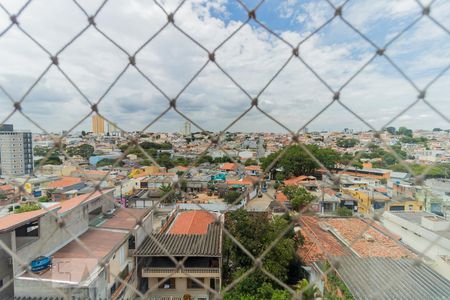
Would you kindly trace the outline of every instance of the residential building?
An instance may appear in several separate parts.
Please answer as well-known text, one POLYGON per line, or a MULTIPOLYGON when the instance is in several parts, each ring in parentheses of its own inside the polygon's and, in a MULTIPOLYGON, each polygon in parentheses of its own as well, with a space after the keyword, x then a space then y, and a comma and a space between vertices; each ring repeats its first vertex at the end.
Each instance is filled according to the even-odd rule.
POLYGON ((406 198, 396 197, 391 198, 387 195, 386 191, 375 188, 370 189, 362 188, 343 188, 341 193, 351 195, 354 199, 358 200, 358 212, 364 215, 369 215, 376 211, 420 211, 423 209, 423 205, 421 201, 412 198, 404 197, 406 198))
POLYGON ((100 116, 96 114, 95 113, 92 117, 92 132, 97 135, 104 135, 105 133, 105 120, 100 116))
POLYGON ((14 280, 8 287, 0 291, 0 299, 11 297, 60 297, 62 291, 68 298, 85 299, 118 299, 120 295, 127 291, 124 281, 134 286, 135 267, 132 253, 152 230, 152 212, 148 210, 118 208, 114 209, 115 205, 111 200, 113 189, 110 189, 76 197, 65 201, 44 203, 45 208, 21 213, 4 213, 0 218, 0 240, 18 256, 12 256, 0 248, 0 280, 5 283, 14 280), (52 266, 43 272, 33 274, 23 267, 22 261, 29 263, 40 256, 52 257, 52 266), (62 221, 65 226, 60 226, 62 221))
POLYGON ((33 161, 32 138, 31 132, 21 131, 13 131, 13 124, 5 124, 0 127, 0 176, 19 176, 32 173, 33 169, 33 161))
POLYGON ((213 299, 216 292, 220 291, 221 282, 222 236, 221 226, 215 222, 215 214, 204 211, 187 211, 177 214, 172 222, 166 226, 164 231, 147 238, 142 245, 135 253, 139 266, 138 270, 139 288, 141 292, 149 292, 150 298, 154 300, 173 299, 200 299, 204 300, 213 299), (173 258, 179 261, 183 260, 183 268, 177 268, 173 258))

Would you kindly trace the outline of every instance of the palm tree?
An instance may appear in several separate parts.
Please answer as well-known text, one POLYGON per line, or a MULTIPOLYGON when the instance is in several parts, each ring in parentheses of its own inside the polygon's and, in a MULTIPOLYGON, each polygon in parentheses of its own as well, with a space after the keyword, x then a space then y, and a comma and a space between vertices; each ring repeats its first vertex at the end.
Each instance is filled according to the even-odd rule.
POLYGON ((295 289, 298 294, 301 290, 302 292, 302 299, 309 300, 315 299, 316 297, 316 295, 319 291, 318 287, 315 285, 309 286, 311 287, 306 288, 309 284, 308 280, 306 279, 302 279, 295 285, 295 289))
POLYGON ((172 203, 172 202, 174 199, 174 193, 172 189, 171 184, 166 184, 168 185, 162 184, 159 188, 161 192, 161 202, 167 204, 172 203))

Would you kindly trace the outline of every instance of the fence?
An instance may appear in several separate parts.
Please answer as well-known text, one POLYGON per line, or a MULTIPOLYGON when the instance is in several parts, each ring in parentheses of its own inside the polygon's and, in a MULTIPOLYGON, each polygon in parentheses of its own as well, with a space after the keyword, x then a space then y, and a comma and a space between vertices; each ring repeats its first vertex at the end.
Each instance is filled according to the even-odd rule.
MULTIPOLYGON (((48 2, 30 0, 20 3, 0 2, 0 48, 2 52, 0 79, 1 99, 1 125, 21 119, 54 139, 54 145, 32 173, 41 170, 54 151, 59 151, 71 164, 78 164, 64 149, 62 141, 96 113, 125 135, 131 146, 115 160, 115 167, 128 155, 131 147, 136 147, 153 165, 158 166, 157 160, 139 145, 139 134, 161 128, 173 131, 171 121, 173 116, 190 123, 209 138, 209 145, 197 157, 181 177, 185 177, 198 160, 212 148, 229 155, 223 135, 239 126, 250 131, 259 129, 256 121, 267 120, 266 127, 284 131, 289 137, 290 145, 298 144, 330 177, 337 186, 341 186, 340 176, 333 173, 301 142, 301 133, 325 116, 344 123, 347 119, 375 133, 374 141, 380 144, 413 175, 420 186, 433 164, 417 174, 381 135, 387 127, 415 117, 421 123, 425 114, 432 123, 448 125, 448 99, 444 98, 449 66, 449 10, 446 1, 407 1, 393 2, 335 1, 309 2, 285 1, 278 3, 267 1, 156 1, 121 3, 105 0, 97 4, 77 0, 48 2), (130 119, 146 123, 139 132, 127 132, 121 123, 130 123, 130 119), (67 124, 62 136, 55 137, 51 131, 61 127, 53 124, 67 124), (217 134, 202 125, 215 126, 230 120, 217 134), (352 36, 352 40, 337 41, 340 31, 352 36), (283 22, 298 24, 292 30, 283 30, 283 22), (380 66, 389 69, 389 73, 373 73, 380 66), (311 110, 307 104, 316 98, 318 105, 311 110), (360 89, 352 90, 352 84, 359 80, 360 89), (120 84, 127 95, 115 91, 120 84), (116 102, 110 104, 112 93, 116 93, 116 102), (199 95, 205 92, 212 100, 199 95), (135 20, 148 22, 134 25, 135 20), (280 81, 289 83, 289 87, 281 85, 280 81), (271 12, 279 16, 276 22, 271 12), (381 13, 393 18, 382 18, 381 13), (210 115, 213 121, 205 121, 210 115)), ((271 274, 261 262, 282 238, 277 238, 256 258, 224 227, 223 234, 249 256, 255 265, 220 291, 205 287, 214 299, 219 299, 256 270, 260 270, 296 299, 301 299, 312 283, 297 290, 271 274)), ((342 260, 322 244, 320 248, 331 265, 323 274, 341 273, 342 260)), ((374 297, 390 291, 408 275, 411 265, 375 291, 374 297)), ((162 245, 147 232, 178 267, 162 281, 182 271, 197 284, 204 285, 184 268, 162 245)), ((53 209, 39 204, 61 224, 61 228, 87 251, 92 252, 72 231, 66 230, 60 216, 53 209)), ((1 248, 24 268, 30 262, 1 242, 1 248)), ((61 297, 69 297, 59 286, 53 286, 36 274, 29 273, 44 288, 55 289, 61 297)), ((360 228, 348 246, 353 246, 362 238, 366 238, 373 221, 360 228)), ((152 296, 144 294, 117 274, 111 274, 143 300, 152 296)), ((282 151, 257 179, 261 182, 286 152, 282 151)), ((20 189, 15 198, 28 197, 24 187, 34 174, 30 174, 25 182, 16 185, 20 189)), ((346 166, 344 171, 350 169, 360 158, 359 153, 346 166)), ((14 284, 14 277, 0 287, 2 291, 14 284)), ((293 220, 282 232, 287 233, 298 220, 293 220)), ((176 184, 165 198, 181 189, 176 184)), ((140 226, 143 220, 131 214, 140 226)), ((311 240, 321 243, 317 236, 309 236, 311 240)), ((99 183, 93 193, 101 191, 99 183)), ((112 196, 106 195, 111 202, 116 203, 112 196)))

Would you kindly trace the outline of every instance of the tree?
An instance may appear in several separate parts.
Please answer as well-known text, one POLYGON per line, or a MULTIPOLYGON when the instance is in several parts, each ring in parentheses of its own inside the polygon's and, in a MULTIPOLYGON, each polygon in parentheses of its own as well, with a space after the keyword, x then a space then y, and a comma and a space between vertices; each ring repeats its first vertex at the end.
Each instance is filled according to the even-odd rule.
POLYGON ((295 289, 297 293, 301 292, 302 298, 302 299, 307 300, 311 300, 316 299, 316 295, 320 292, 317 286, 315 285, 308 287, 309 283, 307 279, 305 278, 301 280, 295 285, 295 289))
MULTIPOLYGON (((97 162, 96 167, 99 167, 110 166, 114 165, 116 161, 115 159, 105 158, 97 162)), ((120 165, 123 162, 119 162, 120 165)))
MULTIPOLYGON (((287 233, 283 234, 289 226, 291 220, 278 216, 271 218, 265 213, 254 213, 241 209, 226 214, 225 228, 253 255, 258 258, 278 237, 278 241, 262 260, 262 266, 284 283, 291 285, 296 283, 305 276, 300 259, 296 252, 301 240, 297 236, 293 229, 289 229, 287 233)), ((292 298, 281 287, 259 269, 257 269, 235 286, 230 293, 225 294, 225 299, 273 299, 286 300, 292 298)), ((224 237, 223 248, 223 264, 224 284, 228 284, 253 267, 253 260, 246 255, 230 238, 224 237)))
POLYGON ((350 148, 356 146, 359 142, 358 140, 353 138, 349 139, 344 138, 340 138, 336 141, 336 145, 339 147, 344 148, 350 148))
POLYGON ((297 211, 299 210, 306 205, 312 202, 315 198, 315 197, 304 188, 303 187, 295 186, 291 185, 293 186, 287 186, 283 188, 283 192, 287 197, 292 206, 293 209, 297 211))
POLYGON ((0 200, 5 200, 7 197, 5 193, 4 192, 0 192, 0 200))
POLYGON ((433 128, 433 132, 439 132, 443 130, 440 128, 433 128))
POLYGON ((161 195, 162 203, 170 204, 171 203, 175 200, 175 195, 173 190, 171 184, 162 184, 159 188, 161 192, 161 195))
POLYGON ((187 180, 185 179, 181 179, 180 182, 180 188, 181 190, 186 192, 187 190, 187 180))
MULTIPOLYGON (((313 175, 316 169, 318 169, 320 166, 303 148, 298 145, 291 145, 286 148, 271 154, 269 156, 262 160, 262 169, 266 170, 283 151, 285 151, 284 155, 274 164, 271 170, 274 174, 274 169, 282 169, 281 173, 283 174, 284 178, 289 178, 294 176, 307 175, 313 175)), ((332 149, 326 148, 320 148, 315 145, 305 145, 304 147, 322 164, 327 168, 333 168, 340 159, 339 153, 332 149)))
POLYGON ((199 165, 205 163, 212 163, 214 160, 211 156, 207 155, 203 155, 197 160, 196 164, 199 165))
POLYGON ((397 134, 411 137, 413 136, 413 134, 412 130, 405 127, 400 127, 397 132, 397 134))
POLYGON ((86 131, 82 130, 81 134, 83 137, 87 135, 86 131))
POLYGON ((87 159, 93 155, 94 151, 94 147, 88 144, 83 144, 78 147, 78 151, 79 155, 86 159, 87 159))
POLYGON ((387 127, 386 130, 387 132, 393 135, 396 134, 396 128, 394 127, 387 127))
POLYGON ((66 151, 69 156, 73 156, 78 155, 86 159, 87 159, 94 154, 94 147, 88 144, 82 144, 82 145, 75 147, 70 147, 66 148, 66 151))
POLYGON ((237 191, 229 191, 224 194, 224 201, 229 204, 235 204, 236 200, 241 196, 241 192, 237 191))
POLYGON ((363 167, 363 166, 362 162, 358 160, 358 161, 352 163, 352 166, 357 169, 362 169, 363 167))
POLYGON ((44 159, 43 164, 46 165, 60 165, 62 164, 62 160, 57 156, 51 156, 46 159, 45 158, 41 159, 35 161, 35 166, 41 165, 40 164, 44 159))
POLYGON ((166 168, 166 169, 170 169, 174 167, 175 165, 172 160, 170 156, 170 154, 166 153, 162 153, 158 159, 156 160, 159 165, 166 168))
POLYGON ((244 164, 246 166, 258 165, 258 162, 256 160, 252 159, 247 159, 244 164))

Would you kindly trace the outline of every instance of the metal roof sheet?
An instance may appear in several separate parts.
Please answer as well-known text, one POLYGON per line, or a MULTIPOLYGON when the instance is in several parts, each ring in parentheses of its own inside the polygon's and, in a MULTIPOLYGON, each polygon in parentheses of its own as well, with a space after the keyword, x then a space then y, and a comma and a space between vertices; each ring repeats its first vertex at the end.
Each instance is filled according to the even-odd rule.
POLYGON ((212 223, 208 227, 207 234, 169 234, 165 233, 159 234, 152 234, 151 237, 147 237, 140 248, 135 252, 134 256, 168 256, 168 254, 175 256, 221 256, 221 225, 212 223))
POLYGON ((449 299, 450 291, 450 282, 423 263, 412 259, 396 259, 381 257, 358 258, 354 256, 348 256, 339 258, 340 266, 337 272, 356 299, 403 299, 407 300, 420 299, 449 299))

